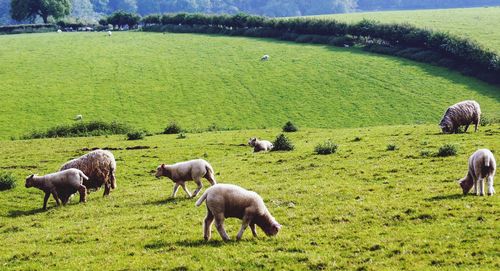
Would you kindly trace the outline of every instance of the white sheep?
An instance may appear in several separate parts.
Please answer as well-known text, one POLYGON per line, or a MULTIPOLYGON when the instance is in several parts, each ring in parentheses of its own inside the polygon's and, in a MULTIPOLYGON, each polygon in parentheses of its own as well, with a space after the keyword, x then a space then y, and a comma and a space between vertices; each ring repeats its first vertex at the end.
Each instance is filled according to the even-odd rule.
POLYGON ((112 36, 112 32, 110 31, 107 32, 108 36, 112 36))
POLYGON ((459 183, 462 189, 464 194, 468 193, 473 186, 474 188, 473 193, 477 195, 484 196, 484 183, 485 179, 487 180, 488 190, 488 195, 492 195, 496 192, 493 187, 494 177, 496 170, 496 161, 494 156, 490 150, 486 149, 479 149, 470 156, 468 162, 468 172, 466 176, 459 181, 459 183))
POLYGON ((26 178, 25 188, 35 187, 45 192, 43 208, 46 209, 48 199, 52 193, 58 207, 60 204, 60 199, 65 205, 70 195, 78 191, 80 194, 80 202, 85 202, 87 190, 83 183, 84 180, 88 180, 88 177, 80 170, 72 168, 58 172, 41 176, 33 174, 26 178))
POLYGON ((267 55, 265 55, 261 57, 261 61, 265 61, 269 60, 269 55, 265 54, 267 55))
POLYGON ((58 28, 57 33, 62 33, 62 31, 63 30, 59 29, 58 28))
POLYGON ((281 226, 270 213, 266 207, 262 199, 257 193, 247 190, 235 185, 227 184, 217 184, 207 189, 201 197, 196 201, 196 206, 200 206, 206 199, 207 214, 204 220, 204 239, 208 241, 211 237, 211 226, 214 220, 218 231, 224 241, 230 240, 224 228, 224 218, 234 217, 242 220, 242 225, 240 230, 237 235, 237 240, 240 240, 246 228, 249 226, 255 238, 257 234, 255 225, 259 226, 268 236, 272 236, 278 234, 281 226))
POLYGON ((267 151, 268 151, 272 150, 273 146, 273 145, 270 141, 264 140, 258 140, 258 139, 254 137, 255 138, 250 138, 249 142, 248 140, 248 145, 254 147, 254 152, 267 151))
POLYGON ((83 118, 84 117, 80 114, 78 115, 76 115, 74 119, 75 120, 82 120, 83 118))
POLYGON ((155 175, 157 179, 163 176, 170 178, 175 184, 173 189, 172 198, 174 198, 180 185, 189 197, 195 197, 199 193, 203 186, 201 182, 201 178, 206 178, 212 186, 217 183, 214 175, 214 171, 211 165, 206 161, 202 159, 189 160, 191 161, 180 162, 172 165, 168 165, 162 164, 158 166, 155 175), (187 188, 185 182, 189 181, 194 180, 197 185, 196 189, 192 196, 187 188))

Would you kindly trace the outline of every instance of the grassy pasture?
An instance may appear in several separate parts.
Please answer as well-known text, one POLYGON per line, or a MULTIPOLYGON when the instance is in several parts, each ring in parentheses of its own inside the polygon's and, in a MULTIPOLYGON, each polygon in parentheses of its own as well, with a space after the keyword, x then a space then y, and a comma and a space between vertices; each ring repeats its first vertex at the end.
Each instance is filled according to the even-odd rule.
POLYGON ((300 127, 322 128, 354 127, 398 124, 437 123, 448 105, 464 99, 474 99, 480 102, 483 111, 492 117, 500 117, 500 89, 445 69, 396 58, 370 54, 354 48, 335 48, 318 45, 306 45, 272 40, 202 35, 117 32, 111 38, 102 33, 54 33, 0 36, 0 94, 0 139, 22 136, 32 131, 70 123, 75 115, 82 114, 85 120, 118 121, 155 132, 162 131, 170 121, 176 121, 185 129, 202 130, 213 124, 221 128, 248 129, 278 127, 290 119, 300 127), (269 54, 272 60, 265 62, 259 61, 262 54, 269 54))
POLYGON ((356 22, 365 19, 370 19, 388 23, 399 23, 406 22, 421 27, 449 32, 457 35, 474 39, 488 48, 495 50, 498 54, 500 50, 500 22, 500 7, 488 7, 485 8, 449 9, 427 10, 399 11, 367 12, 347 14, 324 15, 318 17, 333 18, 341 21, 352 22, 356 22))
MULTIPOLYGON (((343 129, 305 129, 288 135, 296 146, 293 152, 253 153, 250 147, 240 145, 253 135, 272 140, 280 131, 276 129, 250 130, 188 134, 186 139, 176 139, 176 135, 158 135, 139 141, 127 141, 121 136, 0 142, 0 170, 11 172, 19 181, 16 189, 0 192, 0 260, 1 270, 74 270, 78 269, 135 270, 224 270, 301 269, 400 270, 433 269, 496 270, 500 268, 498 243, 500 228, 498 221, 499 195, 491 197, 462 196, 456 181, 466 173, 468 156, 478 148, 487 147, 499 154, 500 125, 481 127, 479 132, 453 135, 439 135, 436 125, 418 125, 343 129), (201 222, 205 214, 205 207, 195 208, 194 202, 179 191, 177 200, 168 199, 173 183, 153 178, 152 171, 161 162, 170 163, 197 157, 205 158, 213 165, 219 182, 237 184, 260 193, 272 213, 284 227, 276 238, 266 238, 259 229, 260 238, 253 239, 248 229, 242 241, 224 244, 214 229, 214 241, 203 243, 201 222), (45 174, 54 171, 66 160, 84 153, 81 148, 114 147, 118 165, 118 187, 109 198, 102 198, 102 190, 90 194, 87 204, 77 204, 78 196, 67 207, 55 208, 53 198, 49 202, 49 211, 42 212, 42 191, 23 188, 24 177, 31 173, 45 174), (314 147, 328 139, 339 145, 338 153, 324 156, 313 154, 314 147), (439 147, 448 143, 458 146, 458 156, 447 157, 421 156, 422 152, 436 153, 439 147), (128 146, 149 146, 143 150, 124 150, 128 146), (397 145, 395 151, 386 151, 389 144, 397 145)), ((233 239, 239 228, 239 220, 226 220, 226 229, 233 239)))

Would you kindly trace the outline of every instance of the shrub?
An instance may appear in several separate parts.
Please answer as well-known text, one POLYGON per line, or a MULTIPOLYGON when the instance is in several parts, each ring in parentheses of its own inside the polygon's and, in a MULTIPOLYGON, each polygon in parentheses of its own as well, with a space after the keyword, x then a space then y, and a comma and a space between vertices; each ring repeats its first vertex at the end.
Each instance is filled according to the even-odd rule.
POLYGON ((50 128, 46 131, 35 131, 29 134, 22 137, 22 139, 54 138, 61 137, 84 137, 106 135, 121 134, 125 134, 133 130, 129 126, 115 122, 111 122, 109 123, 101 121, 92 121, 90 122, 80 122, 74 123, 70 125, 62 125, 50 128))
POLYGON ((386 150, 388 151, 392 151, 397 150, 397 146, 394 144, 388 144, 386 150))
POLYGON ((297 127, 290 121, 288 121, 283 127, 283 132, 294 132, 298 131, 297 127))
POLYGON ((16 186, 16 182, 14 178, 11 174, 11 173, 4 172, 0 172, 0 191, 2 191, 14 188, 16 186))
POLYGON ((354 142, 358 142, 362 140, 362 138, 358 136, 354 138, 353 141, 354 142))
POLYGON ((480 126, 485 126, 500 122, 499 121, 499 120, 495 118, 490 118, 489 115, 485 115, 483 112, 481 115, 480 122, 480 126))
POLYGON ((132 131, 127 133, 127 140, 139 140, 144 139, 145 135, 145 132, 141 131, 132 131))
POLYGON ((272 151, 290 151, 294 149, 294 145, 292 143, 284 134, 280 134, 275 140, 273 143, 273 146, 272 151))
POLYGON ((420 152, 420 156, 425 157, 431 156, 432 153, 428 150, 423 150, 420 152))
POLYGON ((318 154, 323 155, 331 154, 335 153, 339 145, 335 144, 329 140, 323 143, 317 144, 314 151, 318 154))
POLYGON ((185 139, 187 137, 185 133, 182 132, 178 134, 177 139, 185 139))
POLYGON ((175 122, 171 122, 164 130, 163 134, 177 134, 181 132, 182 130, 180 126, 175 122))
POLYGON ((437 156, 442 157, 453 156, 457 154, 457 147, 454 145, 448 144, 444 144, 446 145, 441 146, 438 151, 437 156))

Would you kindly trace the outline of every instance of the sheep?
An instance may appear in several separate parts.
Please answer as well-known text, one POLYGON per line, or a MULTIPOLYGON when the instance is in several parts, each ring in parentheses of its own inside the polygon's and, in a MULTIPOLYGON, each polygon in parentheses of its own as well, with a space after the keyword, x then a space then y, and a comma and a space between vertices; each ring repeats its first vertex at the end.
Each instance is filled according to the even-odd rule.
POLYGON ((168 177, 170 179, 175 183, 174 185, 173 192, 171 197, 175 199, 175 197, 180 185, 189 197, 196 197, 202 188, 201 177, 206 178, 212 186, 217 183, 214 175, 214 171, 211 165, 206 161, 202 159, 189 160, 191 161, 180 162, 172 165, 168 165, 162 164, 158 166, 155 175, 158 180, 162 176, 168 177), (190 193, 185 184, 186 181, 190 181, 192 180, 196 181, 197 187, 193 194, 190 193))
POLYGON ((112 36, 112 32, 110 31, 107 32, 107 33, 110 38, 112 36))
POLYGON ((250 138, 249 142, 248 140, 248 145, 254 147, 254 152, 267 151, 268 151, 272 150, 273 146, 273 145, 270 141, 264 140, 258 140, 258 139, 254 137, 255 138, 250 138))
POLYGON ((240 230, 237 235, 237 240, 240 240, 247 226, 250 226, 253 236, 257 238, 257 234, 255 225, 259 226, 268 236, 273 236, 277 234, 282 227, 269 212, 264 203, 262 198, 256 193, 242 188, 238 186, 229 184, 218 184, 207 189, 194 205, 199 206, 206 200, 207 214, 204 220, 204 238, 207 242, 211 237, 211 226, 214 220, 218 231, 224 241, 230 240, 224 228, 224 218, 234 217, 242 220, 242 225, 240 230))
POLYGON ((83 120, 83 116, 80 114, 78 115, 76 115, 74 119, 75 120, 83 120))
POLYGON ((446 111, 439 125, 441 128, 443 133, 457 133, 460 126, 466 124, 465 133, 472 122, 475 126, 475 131, 476 133, 480 118, 481 112, 479 104, 475 101, 471 100, 467 100, 455 104, 449 107, 446 111))
POLYGON ((88 176, 88 180, 84 181, 84 185, 89 189, 98 190, 103 184, 105 188, 103 196, 109 195, 110 191, 117 188, 115 172, 116 170, 116 162, 112 153, 106 150, 97 149, 80 157, 67 162, 61 166, 60 171, 70 168, 75 168, 80 170, 88 176))
POLYGON ((62 33, 62 31, 63 30, 59 29, 58 28, 57 33, 62 33))
POLYGON ((267 55, 265 55, 261 57, 261 61, 265 61, 269 60, 269 55, 265 54, 267 55))
POLYGON ((65 195, 70 195, 78 191, 80 194, 80 202, 86 202, 86 196, 87 190, 82 181, 88 180, 88 177, 80 170, 71 168, 66 170, 61 171, 43 176, 38 176, 33 174, 26 178, 25 188, 35 187, 45 192, 43 207, 45 211, 47 208, 47 202, 51 193, 56 201, 56 205, 59 206, 61 199, 63 205, 67 203, 67 199, 64 195, 62 199, 58 193, 59 192, 64 191, 65 195))
POLYGON ((486 149, 479 149, 470 156, 468 162, 468 172, 466 176, 458 181, 461 187, 465 196, 473 186, 474 188, 474 194, 482 196, 484 195, 484 180, 487 179, 488 189, 488 195, 492 196, 495 192, 493 185, 493 181, 496 170, 496 161, 494 156, 490 150, 486 149))

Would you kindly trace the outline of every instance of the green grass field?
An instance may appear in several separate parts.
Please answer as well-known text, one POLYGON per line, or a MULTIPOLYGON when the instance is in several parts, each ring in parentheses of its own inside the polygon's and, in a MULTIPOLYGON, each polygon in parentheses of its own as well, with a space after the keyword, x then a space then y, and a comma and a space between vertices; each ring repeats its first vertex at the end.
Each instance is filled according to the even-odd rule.
POLYGON ((340 14, 321 16, 320 17, 334 18, 342 21, 355 22, 365 19, 370 19, 388 23, 398 23, 407 22, 415 25, 421 27, 449 32, 457 35, 474 39, 488 48, 495 50, 498 54, 500 51, 500 31, 497 30, 500 28, 500 7, 489 7, 485 8, 450 9, 434 10, 396 11, 355 13, 349 14, 340 14))
MULTIPOLYGON (((0 270, 86 269, 127 270, 260 270, 264 269, 287 270, 299 269, 400 270, 433 269, 494 270, 500 268, 498 240, 499 236, 498 211, 500 207, 500 197, 463 196, 456 181, 466 174, 468 156, 478 148, 487 147, 498 153, 500 125, 481 127, 478 133, 441 135, 434 125, 419 125, 344 129, 305 129, 289 135, 296 147, 293 152, 253 153, 249 146, 239 146, 253 136, 271 139, 280 132, 275 129, 188 134, 187 139, 176 139, 174 135, 153 136, 137 142, 126 141, 122 136, 22 141, 3 141, 0 150, 0 169, 11 171, 18 180, 18 188, 0 193, 0 270), (219 183, 233 183, 258 192, 264 199, 270 211, 284 227, 277 237, 268 238, 259 230, 260 238, 253 239, 248 229, 242 241, 223 244, 215 228, 212 242, 203 242, 202 223, 206 207, 195 208, 193 199, 187 199, 181 190, 175 200, 169 199, 173 184, 165 179, 157 180, 151 174, 160 162, 170 163, 197 157, 206 158, 213 165, 219 183), (35 188, 25 189, 23 178, 32 172, 42 174, 54 171, 66 160, 84 153, 81 148, 104 147, 123 148, 137 145, 150 146, 142 150, 116 150, 118 188, 107 198, 102 198, 102 190, 90 194, 87 204, 77 204, 78 196, 67 207, 56 208, 51 197, 48 212, 41 211, 43 193, 35 188), (340 145, 338 152, 327 157, 313 154, 314 146, 328 139, 340 145), (432 156, 445 142, 458 146, 458 155, 444 158, 432 156), (387 144, 395 144, 398 150, 386 151, 387 144), (428 151, 431 156, 421 156, 422 151, 428 151)), ((240 226, 239 220, 227 219, 226 229, 233 239, 240 226)))
POLYGON ((15 35, 0 36, 0 94, 0 138, 20 137, 34 130, 46 129, 55 125, 72 123, 75 115, 82 114, 85 120, 121 121, 153 132, 161 132, 170 121, 176 121, 185 129, 202 130, 213 124, 223 128, 238 129, 279 127, 289 119, 302 127, 321 128, 353 127, 396 124, 437 123, 448 105, 466 99, 474 99, 480 102, 484 112, 493 117, 500 117, 500 89, 445 69, 397 58, 370 54, 357 49, 335 48, 317 45, 306 45, 272 40, 184 34, 166 34, 117 32, 110 38, 102 33, 79 33, 15 35), (272 59, 267 62, 260 62, 262 54, 269 54, 272 59))

